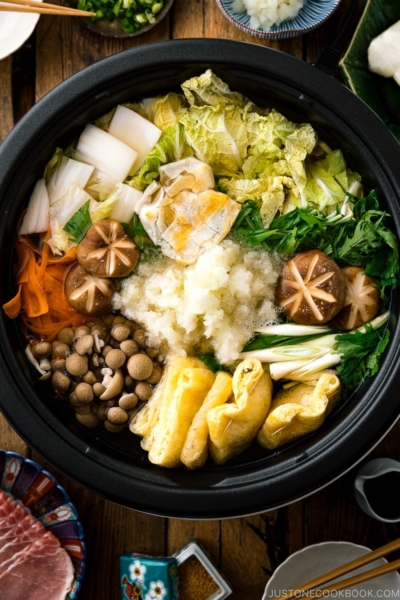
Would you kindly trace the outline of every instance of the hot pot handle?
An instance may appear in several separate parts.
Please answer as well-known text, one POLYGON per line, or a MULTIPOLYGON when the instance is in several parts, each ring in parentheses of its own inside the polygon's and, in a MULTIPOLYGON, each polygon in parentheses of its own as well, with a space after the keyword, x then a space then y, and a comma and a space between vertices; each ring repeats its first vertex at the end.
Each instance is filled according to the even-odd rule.
POLYGON ((358 0, 352 0, 349 10, 338 34, 331 45, 326 49, 315 63, 313 63, 313 66, 329 75, 334 76, 340 58, 343 50, 342 43, 344 37, 352 21, 353 16, 357 6, 358 0))

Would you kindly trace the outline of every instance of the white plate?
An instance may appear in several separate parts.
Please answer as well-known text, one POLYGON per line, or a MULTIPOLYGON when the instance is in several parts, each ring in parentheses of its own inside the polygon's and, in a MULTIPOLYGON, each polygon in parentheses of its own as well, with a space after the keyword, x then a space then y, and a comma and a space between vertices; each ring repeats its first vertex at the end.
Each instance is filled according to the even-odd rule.
MULTIPOLYGON (((0 60, 5 58, 19 48, 31 35, 38 21, 40 14, 33 14, 13 12, 0 12, 0 60)), ((43 0, 37 0, 41 2, 43 0)))
MULTIPOLYGON (((309 546, 291 556, 276 569, 266 587, 262 600, 270 600, 283 594, 288 590, 292 589, 357 558, 367 553, 371 550, 365 547, 346 542, 327 542, 309 546)), ((366 598, 370 599, 377 598, 397 598, 400 587, 400 575, 396 571, 341 591, 342 597, 339 592, 330 596, 332 598, 355 598, 359 599, 366 598)), ((325 586, 378 566, 385 564, 386 560, 382 558, 351 573, 334 580, 325 586)))

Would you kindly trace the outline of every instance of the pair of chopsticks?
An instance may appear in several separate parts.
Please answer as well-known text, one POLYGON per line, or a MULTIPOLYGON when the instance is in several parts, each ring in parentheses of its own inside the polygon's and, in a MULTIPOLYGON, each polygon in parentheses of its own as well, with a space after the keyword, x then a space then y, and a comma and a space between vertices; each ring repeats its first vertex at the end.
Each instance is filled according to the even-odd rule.
POLYGON ((0 11, 39 14, 41 14, 71 16, 95 16, 96 13, 75 9, 58 5, 50 4, 43 2, 39 2, 36 0, 0 0, 0 11))
MULTIPOLYGON (((287 594, 281 596, 274 600, 288 600, 294 597, 298 598, 312 589, 322 585, 370 563, 377 559, 400 549, 400 538, 388 544, 366 554, 327 573, 320 576, 313 580, 302 585, 294 590, 290 590, 287 594)), ((330 593, 353 586, 393 571, 400 568, 400 559, 399 559, 365 572, 346 579, 321 589, 314 590, 312 595, 317 598, 324 597, 330 593)))

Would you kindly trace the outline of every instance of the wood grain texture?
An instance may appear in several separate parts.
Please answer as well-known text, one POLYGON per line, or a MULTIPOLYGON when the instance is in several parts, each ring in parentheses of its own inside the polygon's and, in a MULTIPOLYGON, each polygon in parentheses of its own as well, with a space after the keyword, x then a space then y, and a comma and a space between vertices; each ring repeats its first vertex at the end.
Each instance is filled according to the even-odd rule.
POLYGON ((11 83, 12 57, 10 56, 0 61, 0 143, 2 142, 11 130, 13 126, 12 96, 11 83))
POLYGON ((195 539, 199 541, 217 565, 219 565, 220 555, 220 521, 200 521, 184 520, 168 519, 168 531, 167 550, 169 555, 174 553, 191 539, 195 539))
POLYGON ((101 59, 129 48, 148 43, 169 39, 169 18, 168 14, 160 23, 149 32, 137 37, 120 39, 109 38, 93 33, 77 18, 67 18, 59 16, 43 16, 39 21, 37 29, 37 41, 36 60, 37 64, 36 79, 36 101, 57 85, 81 69, 101 59))
POLYGON ((28 447, 25 443, 8 423, 5 418, 0 411, 0 448, 7 451, 13 451, 25 456, 29 455, 28 447))
MULTIPOLYGON (((277 510, 263 515, 246 517, 239 519, 232 519, 221 522, 221 569, 231 583, 233 590, 232 600, 240 600, 243 598, 260 599, 268 579, 269 575, 273 569, 271 561, 275 562, 273 556, 276 548, 275 543, 268 534, 274 529, 278 517, 277 510)), ((274 531, 274 536, 280 532, 274 531)))

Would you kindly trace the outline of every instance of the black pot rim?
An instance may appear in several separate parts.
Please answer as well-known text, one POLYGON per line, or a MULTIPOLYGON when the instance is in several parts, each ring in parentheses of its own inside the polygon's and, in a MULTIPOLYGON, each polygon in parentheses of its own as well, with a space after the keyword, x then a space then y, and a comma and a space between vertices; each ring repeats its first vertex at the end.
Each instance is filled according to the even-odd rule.
MULTIPOLYGON (((390 325, 392 339, 380 372, 374 379, 365 383, 361 400, 347 406, 345 415, 339 423, 327 422, 322 435, 319 431, 286 452, 283 460, 265 466, 263 460, 218 470, 206 469, 201 473, 191 473, 185 470, 164 471, 150 468, 146 461, 133 467, 115 457, 105 455, 79 438, 42 403, 34 402, 29 378, 15 377, 18 360, 7 351, 4 316, 0 316, 0 407, 9 421, 26 441, 59 469, 83 485, 113 501, 147 513, 177 518, 214 519, 254 514, 293 502, 328 484, 358 462, 384 435, 397 418, 399 411, 396 397, 400 351, 400 330, 396 325, 397 315, 392 313, 390 325)), ((300 60, 280 52, 252 44, 222 40, 188 39, 157 43, 128 50, 100 61, 67 79, 39 101, 17 125, 0 148, 0 207, 6 201, 20 164, 42 136, 48 135, 57 119, 83 102, 95 104, 106 97, 116 85, 122 86, 134 73, 172 68, 178 69, 180 65, 222 66, 234 75, 245 69, 256 79, 276 81, 304 103, 346 127, 362 149, 380 167, 382 185, 390 191, 389 205, 398 238, 400 230, 400 211, 395 199, 400 193, 400 176, 397 172, 400 161, 400 147, 390 132, 372 111, 340 83, 300 60)), ((7 231, 7 224, 3 221, 0 225, 0 241, 7 231)))

